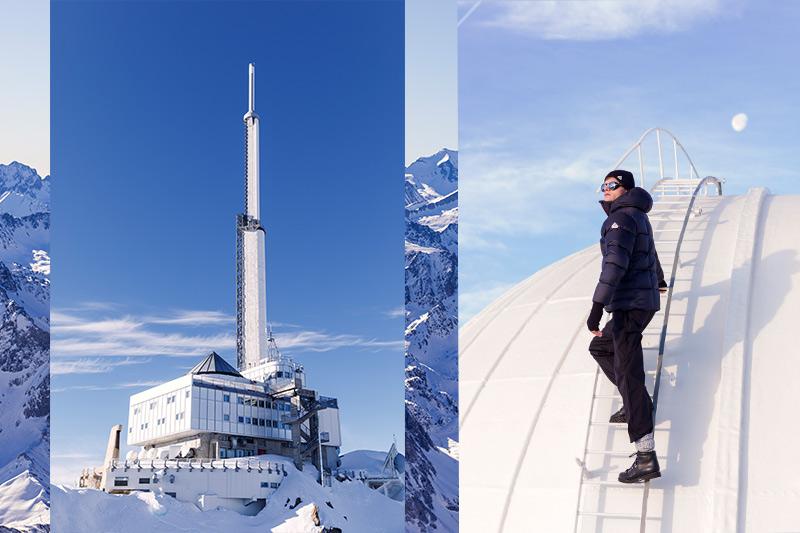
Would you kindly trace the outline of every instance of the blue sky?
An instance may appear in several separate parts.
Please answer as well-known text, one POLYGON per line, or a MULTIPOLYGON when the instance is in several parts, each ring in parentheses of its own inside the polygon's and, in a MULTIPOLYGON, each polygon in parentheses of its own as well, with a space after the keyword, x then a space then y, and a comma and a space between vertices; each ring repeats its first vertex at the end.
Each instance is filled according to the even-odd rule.
POLYGON ((29 1, 6 1, 2 3, 2 19, 7 22, 0 33, 0 70, 2 74, 0 86, 0 164, 7 164, 15 160, 35 168, 42 177, 47 176, 50 172, 49 127, 50 120, 49 91, 49 75, 50 31, 49 20, 50 4, 48 0, 33 0, 29 1))
POLYGON ((395 434, 401 450, 404 436, 403 339, 403 7, 401 2, 321 2, 183 3, 57 3, 53 5, 52 116, 54 193, 52 302, 53 316, 53 475, 56 482, 71 481, 78 468, 101 460, 110 425, 126 422, 129 395, 184 373, 212 348, 234 363, 235 261, 235 215, 243 209, 243 118, 247 103, 247 63, 256 62, 256 108, 261 118, 262 212, 267 234, 268 313, 281 349, 306 366, 309 386, 340 400, 344 452, 354 449, 388 449, 395 434))
POLYGON ((405 92, 406 104, 405 147, 406 165, 410 164, 420 157, 434 154, 443 148, 458 149, 457 30, 456 26, 457 6, 455 0, 405 0, 405 92))
POLYGON ((597 205, 596 185, 621 155, 647 129, 656 125, 673 131, 687 149, 702 176, 711 175, 726 178, 725 193, 738 195, 753 186, 766 186, 775 194, 800 194, 800 153, 795 149, 800 120, 800 72, 797 68, 797 28, 800 23, 800 4, 788 1, 764 2, 678 1, 658 4, 642 2, 479 2, 460 2, 459 52, 460 190, 460 304, 462 324, 507 289, 553 261, 596 242, 603 213, 597 205), (749 116, 748 127, 739 134, 731 128, 731 118, 739 112, 749 116))

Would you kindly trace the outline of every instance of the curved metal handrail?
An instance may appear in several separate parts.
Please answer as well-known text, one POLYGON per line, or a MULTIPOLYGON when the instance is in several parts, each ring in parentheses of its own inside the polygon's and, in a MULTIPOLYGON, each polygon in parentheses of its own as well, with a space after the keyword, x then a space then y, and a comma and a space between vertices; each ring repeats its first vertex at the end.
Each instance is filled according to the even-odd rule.
MULTIPOLYGON (((652 397, 653 407, 653 423, 655 423, 663 360, 663 356, 665 348, 668 323, 677 269, 680 259, 681 247, 696 198, 702 187, 716 184, 718 195, 722 196, 722 180, 712 176, 707 176, 700 180, 693 192, 688 204, 676 245, 667 292, 667 298, 664 310, 664 317, 659 342, 654 388, 652 397)), ((640 532, 644 533, 647 513, 647 501, 649 493, 649 480, 644 486, 640 527, 640 532)))
POLYGON ((679 150, 686 158, 689 164, 689 174, 688 179, 699 178, 699 174, 690 156, 687 151, 674 134, 665 128, 658 127, 654 127, 646 130, 639 138, 619 159, 611 170, 617 169, 636 151, 638 156, 640 180, 643 186, 646 182, 646 179, 642 149, 643 142, 652 134, 655 133, 658 148, 659 170, 659 177, 661 180, 665 179, 664 170, 664 164, 661 137, 662 133, 666 134, 672 141, 673 147, 674 179, 680 179, 678 156, 679 150))
MULTIPOLYGON (((688 224, 689 218, 692 214, 695 201, 701 189, 715 184, 718 195, 722 196, 722 180, 712 176, 707 176, 697 183, 687 205, 680 232, 676 244, 667 292, 667 298, 664 310, 664 317, 661 330, 653 396, 653 422, 655 420, 663 361, 663 356, 666 343, 666 337, 673 292, 680 256, 681 248, 688 224)), ((584 445, 584 454, 580 481, 578 489, 578 498, 574 526, 574 531, 577 532, 580 521, 580 511, 582 499, 582 491, 588 447, 590 429, 587 427, 586 439, 584 445)), ((645 533, 646 514, 649 491, 649 481, 644 485, 640 523, 640 533, 645 533)), ((594 404, 600 372, 599 367, 595 373, 589 417, 589 424, 591 425, 594 409, 594 404)), ((669 178, 663 178, 654 184, 653 191, 658 186, 660 182, 669 180, 669 178)), ((650 129, 640 138, 640 142, 647 134, 654 129, 650 129)))

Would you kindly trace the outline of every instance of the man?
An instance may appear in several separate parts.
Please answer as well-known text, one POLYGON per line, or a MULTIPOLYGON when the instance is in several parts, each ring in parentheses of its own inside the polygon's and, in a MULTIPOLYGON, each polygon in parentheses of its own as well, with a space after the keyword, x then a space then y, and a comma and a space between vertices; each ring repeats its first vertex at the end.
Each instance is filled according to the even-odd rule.
POLYGON ((656 253, 651 226, 647 214, 652 207, 653 199, 647 191, 636 186, 631 172, 624 170, 614 170, 607 175, 601 188, 604 198, 600 203, 608 216, 601 228, 602 271, 592 299, 593 303, 587 325, 594 336, 588 349, 608 378, 618 389, 623 399, 623 408, 611 416, 610 422, 627 422, 629 438, 636 446, 636 459, 631 467, 619 474, 619 481, 626 483, 641 482, 661 476, 654 449, 653 422, 653 404, 645 385, 641 340, 642 333, 660 307, 659 287, 667 288, 656 253), (604 309, 612 313, 612 318, 600 332, 599 325, 604 309))

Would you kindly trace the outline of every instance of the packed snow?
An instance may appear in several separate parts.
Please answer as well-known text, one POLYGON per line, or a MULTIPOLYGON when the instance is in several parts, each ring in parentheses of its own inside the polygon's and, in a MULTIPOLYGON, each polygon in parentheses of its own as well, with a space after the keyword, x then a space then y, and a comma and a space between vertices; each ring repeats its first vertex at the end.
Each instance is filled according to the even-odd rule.
POLYGON ((170 532, 181 530, 197 532, 240 531, 270 531, 276 533, 317 533, 330 532, 337 528, 346 533, 401 533, 405 531, 403 502, 395 501, 357 481, 339 481, 333 478, 331 487, 322 487, 316 482, 317 470, 308 463, 301 472, 282 456, 264 455, 259 459, 286 462, 288 474, 261 512, 254 516, 246 516, 223 508, 203 511, 192 503, 180 501, 158 492, 135 492, 125 495, 110 494, 92 489, 77 489, 59 485, 53 487, 53 522, 60 533, 75 533, 89 531, 102 531, 111 533, 170 532))

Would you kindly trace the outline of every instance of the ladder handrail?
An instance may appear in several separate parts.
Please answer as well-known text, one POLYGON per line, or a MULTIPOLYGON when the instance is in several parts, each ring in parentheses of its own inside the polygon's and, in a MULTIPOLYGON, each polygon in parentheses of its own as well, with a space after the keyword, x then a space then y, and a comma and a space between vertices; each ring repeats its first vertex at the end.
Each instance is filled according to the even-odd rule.
POLYGON ((644 164, 642 154, 642 144, 650 135, 655 132, 659 155, 659 177, 662 181, 665 178, 662 152, 661 137, 661 133, 666 134, 673 142, 673 157, 675 173, 674 179, 680 179, 678 161, 678 149, 682 152, 689 164, 689 179, 700 176, 690 156, 685 148, 673 133, 664 128, 658 127, 653 127, 646 130, 639 138, 619 159, 611 170, 619 169, 622 164, 636 151, 639 158, 640 181, 643 185, 645 181, 644 164))
MULTIPOLYGON (((702 187, 715 184, 718 195, 722 196, 722 180, 712 176, 706 176, 697 182, 687 205, 680 232, 677 239, 667 292, 667 298, 664 310, 664 316, 660 335, 653 398, 653 420, 655 424, 655 419, 663 360, 670 309, 682 244, 695 201, 702 187)), ((597 393, 600 369, 596 368, 590 408, 589 422, 587 428, 581 474, 578 490, 577 506, 575 515, 574 530, 577 533, 581 515, 581 507, 587 456, 589 436, 597 393)), ((640 533, 644 533, 647 515, 647 503, 649 491, 649 480, 644 485, 640 523, 640 533)), ((669 181, 671 178, 663 178, 654 184, 651 190, 654 194, 659 184, 663 181, 669 181)), ((638 144, 651 132, 659 128, 651 128, 639 139, 638 144)), ((637 147, 636 143, 620 161, 623 161, 637 147)))
MULTIPOLYGON (((689 201, 678 238, 676 248, 674 253, 670 277, 667 292, 667 298, 664 310, 664 317, 660 336, 654 387, 652 400, 653 404, 652 420, 655 426, 656 415, 663 362, 663 358, 666 342, 667 330, 675 280, 680 257, 681 247, 695 201, 701 188, 710 184, 716 185, 718 194, 722 196, 722 180, 712 176, 707 176, 698 182, 689 201)), ((642 507, 640 523, 640 533, 645 533, 646 527, 647 505, 649 493, 649 479, 645 484, 643 492, 642 507)))

